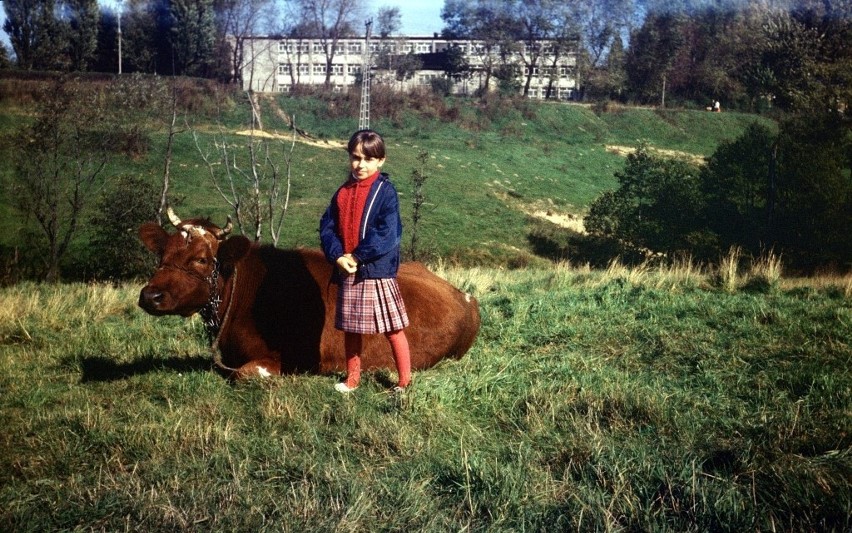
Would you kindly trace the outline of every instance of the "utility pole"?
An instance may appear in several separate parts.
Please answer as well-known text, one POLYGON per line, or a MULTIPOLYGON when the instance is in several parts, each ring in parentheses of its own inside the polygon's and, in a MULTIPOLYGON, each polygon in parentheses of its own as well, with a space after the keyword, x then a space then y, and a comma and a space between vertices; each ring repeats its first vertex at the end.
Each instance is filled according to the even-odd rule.
POLYGON ((122 41, 121 18, 123 4, 123 0, 117 0, 118 11, 117 12, 117 19, 118 23, 117 28, 118 52, 118 74, 122 74, 122 41))
POLYGON ((359 130, 369 129, 370 93, 370 66, 371 60, 370 43, 372 19, 368 19, 365 24, 366 28, 366 33, 362 64, 362 77, 361 100, 359 122, 359 130))

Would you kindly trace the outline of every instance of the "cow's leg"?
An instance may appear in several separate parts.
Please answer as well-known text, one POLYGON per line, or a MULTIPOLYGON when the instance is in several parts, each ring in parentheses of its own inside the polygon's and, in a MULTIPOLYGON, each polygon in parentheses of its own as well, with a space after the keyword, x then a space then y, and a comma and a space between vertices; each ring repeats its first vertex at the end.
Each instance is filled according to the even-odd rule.
POLYGON ((239 379, 259 376, 263 378, 281 374, 280 362, 270 359, 262 359, 260 360, 251 361, 241 366, 237 371, 237 378, 239 379))

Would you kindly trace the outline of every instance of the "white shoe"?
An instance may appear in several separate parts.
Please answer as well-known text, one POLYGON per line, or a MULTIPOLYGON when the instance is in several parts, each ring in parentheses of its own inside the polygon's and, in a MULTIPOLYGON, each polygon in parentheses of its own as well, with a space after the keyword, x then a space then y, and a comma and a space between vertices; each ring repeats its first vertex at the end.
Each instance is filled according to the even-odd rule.
POLYGON ((339 382, 335 384, 335 390, 341 393, 346 394, 350 393, 356 390, 358 388, 356 387, 350 387, 344 382, 339 382))

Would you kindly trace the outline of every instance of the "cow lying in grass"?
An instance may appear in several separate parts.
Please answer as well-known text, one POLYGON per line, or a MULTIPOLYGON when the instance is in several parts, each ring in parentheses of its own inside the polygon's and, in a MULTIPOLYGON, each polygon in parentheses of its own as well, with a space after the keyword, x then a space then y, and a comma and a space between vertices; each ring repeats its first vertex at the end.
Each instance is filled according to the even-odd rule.
MULTIPOLYGON (((326 261, 321 251, 306 249, 285 250, 254 244, 242 236, 229 236, 231 224, 221 229, 205 219, 181 220, 169 210, 170 219, 177 231, 171 234, 154 222, 140 226, 139 234, 147 248, 159 256, 159 266, 147 285, 140 291, 139 306, 150 314, 190 316, 198 312, 204 321, 217 364, 232 377, 302 372, 332 373, 345 370, 342 333, 333 327, 337 286, 331 282, 333 266, 326 261)), ((399 270, 398 279, 411 323, 406 331, 411 347, 412 369, 427 369, 446 357, 460 358, 472 346, 480 325, 478 303, 472 296, 463 293, 429 271, 421 263, 404 263, 399 270)), ((365 369, 394 368, 394 362, 387 342, 380 334, 364 337, 362 364, 365 369)))

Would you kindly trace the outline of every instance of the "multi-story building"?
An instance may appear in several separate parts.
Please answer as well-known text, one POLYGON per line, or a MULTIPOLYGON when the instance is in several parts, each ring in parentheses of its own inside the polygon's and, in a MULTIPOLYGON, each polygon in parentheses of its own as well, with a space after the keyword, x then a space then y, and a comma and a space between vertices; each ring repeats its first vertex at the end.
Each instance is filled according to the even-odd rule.
MULTIPOLYGON (((453 94, 472 94, 487 85, 493 90, 497 85, 494 72, 498 66, 512 65, 516 76, 516 84, 531 98, 570 99, 575 96, 579 83, 576 67, 576 51, 565 52, 551 41, 538 41, 533 47, 517 42, 511 50, 502 54, 495 46, 489 49, 482 40, 448 40, 437 36, 374 38, 370 40, 371 79, 378 83, 393 83, 400 91, 422 86, 429 87, 435 79, 448 79, 453 94), (420 68, 399 80, 394 70, 379 67, 378 57, 399 58, 410 54, 419 60, 420 68), (450 48, 457 48, 468 65, 467 71, 448 78, 446 67, 450 48)), ((330 62, 323 43, 320 39, 268 37, 247 37, 241 44, 243 89, 258 92, 288 92, 297 86, 315 86, 328 84, 337 92, 359 83, 364 62, 365 38, 339 39, 330 62)))

